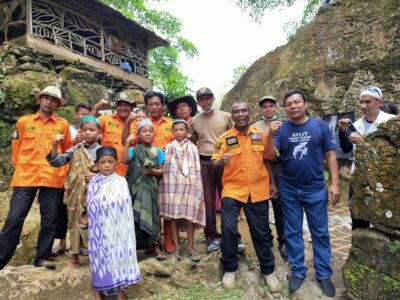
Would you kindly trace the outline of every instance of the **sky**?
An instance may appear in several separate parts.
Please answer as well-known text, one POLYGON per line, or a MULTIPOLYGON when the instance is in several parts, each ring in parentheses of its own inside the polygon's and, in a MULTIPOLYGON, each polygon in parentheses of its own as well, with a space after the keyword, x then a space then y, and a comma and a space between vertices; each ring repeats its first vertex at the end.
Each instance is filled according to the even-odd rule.
POLYGON ((231 82, 234 73, 234 69, 243 64, 248 65, 277 47, 286 43, 286 35, 284 31, 285 24, 289 21, 301 19, 305 2, 304 0, 297 1, 293 7, 275 10, 271 12, 267 12, 259 24, 252 20, 248 15, 235 5, 235 0, 169 0, 158 2, 153 7, 159 10, 167 11, 182 21, 183 25, 181 34, 198 48, 199 54, 196 58, 191 59, 181 58, 182 70, 191 80, 189 87, 194 91, 203 86, 207 86, 213 90, 215 95, 221 95, 227 92, 232 87, 231 82))

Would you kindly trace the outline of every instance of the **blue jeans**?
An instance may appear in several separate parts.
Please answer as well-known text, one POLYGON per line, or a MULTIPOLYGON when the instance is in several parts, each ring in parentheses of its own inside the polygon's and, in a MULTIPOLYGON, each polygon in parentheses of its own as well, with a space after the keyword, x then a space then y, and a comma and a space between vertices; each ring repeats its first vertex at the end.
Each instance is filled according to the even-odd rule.
POLYGON ((303 220, 303 208, 305 212, 311 234, 313 249, 313 261, 317 279, 324 279, 329 278, 332 274, 332 270, 330 266, 331 253, 329 233, 328 228, 327 205, 327 193, 325 188, 321 190, 312 192, 296 188, 287 183, 280 182, 280 197, 283 210, 284 224, 284 228, 286 237, 288 260, 292 267, 291 270, 293 275, 300 278, 306 278, 307 267, 304 264, 304 243, 302 230, 303 220))

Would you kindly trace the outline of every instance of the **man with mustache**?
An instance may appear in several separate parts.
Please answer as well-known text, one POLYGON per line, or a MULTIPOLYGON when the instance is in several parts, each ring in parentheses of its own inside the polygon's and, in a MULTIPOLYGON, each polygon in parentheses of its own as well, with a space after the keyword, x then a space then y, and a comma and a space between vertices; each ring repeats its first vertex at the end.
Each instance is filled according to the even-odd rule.
POLYGON ((308 117, 306 111, 308 104, 307 97, 303 91, 295 89, 287 92, 282 100, 289 120, 284 122, 275 121, 271 122, 271 126, 279 128, 275 136, 275 145, 279 152, 281 170, 279 180, 279 190, 283 213, 288 259, 291 266, 292 275, 289 280, 289 292, 295 292, 300 288, 306 276, 307 268, 304 264, 304 243, 302 231, 303 221, 303 211, 306 215, 312 239, 315 276, 324 294, 329 297, 335 297, 335 288, 331 281, 332 269, 330 265, 331 251, 328 227, 328 214, 327 210, 328 199, 334 207, 339 200, 340 191, 338 167, 335 150, 337 146, 333 136, 326 123, 322 120, 308 117), (324 159, 329 170, 331 182, 328 195, 325 184, 324 172, 324 159))
POLYGON ((56 169, 49 165, 46 159, 46 155, 52 149, 52 142, 57 134, 64 135, 58 146, 59 152, 64 152, 72 146, 68 122, 55 114, 56 109, 65 103, 60 90, 54 86, 48 86, 36 96, 39 105, 39 109, 37 113, 21 117, 17 122, 12 142, 12 160, 15 169, 12 180, 13 192, 10 202, 10 209, 2 230, 0 234, 0 271, 10 261, 18 244, 25 219, 28 214, 37 193, 40 207, 41 219, 41 226, 38 237, 36 254, 34 266, 55 269, 55 263, 50 261, 52 247, 56 233, 57 221, 59 214, 59 208, 62 204, 64 191, 63 186, 67 168, 63 167, 56 169))

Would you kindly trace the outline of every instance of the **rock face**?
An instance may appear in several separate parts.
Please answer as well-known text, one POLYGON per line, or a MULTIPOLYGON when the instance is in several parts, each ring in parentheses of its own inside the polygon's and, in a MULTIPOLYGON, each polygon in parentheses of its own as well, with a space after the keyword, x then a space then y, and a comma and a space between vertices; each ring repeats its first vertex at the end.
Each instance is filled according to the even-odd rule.
POLYGON ((288 88, 300 88, 306 91, 310 98, 309 111, 315 115, 321 115, 340 112, 354 111, 358 101, 358 97, 361 87, 372 84, 382 87, 386 100, 400 102, 400 21, 400 2, 396 0, 369 1, 359 0, 337 0, 328 5, 323 7, 311 23, 299 29, 296 34, 287 44, 276 49, 257 60, 244 74, 236 85, 225 96, 222 105, 222 109, 229 110, 233 102, 239 99, 248 101, 256 112, 258 109, 258 101, 263 95, 272 94, 281 99, 288 88))
POLYGON ((356 218, 370 221, 375 229, 358 229, 352 233, 352 247, 347 261, 343 268, 343 277, 350 299, 400 299, 400 185, 397 178, 400 171, 400 119, 396 118, 380 125, 378 131, 367 136, 363 142, 357 145, 357 149, 355 153, 355 160, 356 168, 352 178, 354 193, 351 208, 356 218))

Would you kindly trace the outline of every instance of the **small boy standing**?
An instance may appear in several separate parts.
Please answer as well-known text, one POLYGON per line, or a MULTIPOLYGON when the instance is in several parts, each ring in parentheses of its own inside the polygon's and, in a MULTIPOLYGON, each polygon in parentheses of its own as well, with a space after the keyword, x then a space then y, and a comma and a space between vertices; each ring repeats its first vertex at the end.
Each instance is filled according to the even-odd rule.
POLYGON ((98 143, 100 132, 100 124, 97 118, 93 116, 84 116, 81 120, 81 125, 80 130, 82 134, 83 141, 70 148, 63 154, 59 154, 57 150, 59 144, 65 137, 61 134, 57 134, 52 145, 52 151, 46 157, 50 165, 54 167, 60 167, 70 163, 69 168, 64 184, 65 191, 64 198, 64 202, 67 206, 68 216, 68 227, 70 234, 70 250, 71 258, 69 262, 70 266, 75 267, 80 265, 79 256, 80 251, 87 246, 87 227, 86 204, 85 198, 86 194, 87 183, 91 177, 95 176, 97 171, 95 166, 96 156, 96 151, 101 147, 98 143))
POLYGON ((107 146, 103 146, 96 151, 98 174, 89 181, 87 196, 87 210, 89 219, 88 232, 90 266, 92 278, 92 284, 95 291, 95 300, 101 300, 101 292, 107 296, 118 295, 119 300, 126 299, 125 294, 129 285, 134 284, 141 280, 141 277, 137 260, 135 231, 131 200, 127 183, 124 177, 117 175, 115 172, 117 165, 117 152, 115 148, 107 146))

